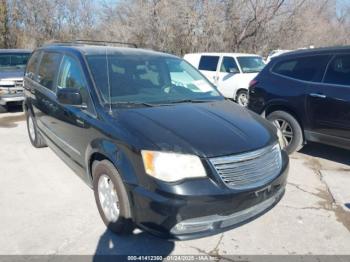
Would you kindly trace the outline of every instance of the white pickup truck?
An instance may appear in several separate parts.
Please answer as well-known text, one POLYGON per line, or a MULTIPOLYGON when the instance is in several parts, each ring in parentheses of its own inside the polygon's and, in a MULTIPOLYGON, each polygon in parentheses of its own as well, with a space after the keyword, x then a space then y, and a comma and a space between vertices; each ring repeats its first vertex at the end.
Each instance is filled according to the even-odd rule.
POLYGON ((261 56, 253 54, 233 53, 193 53, 184 55, 184 59, 190 63, 200 71, 214 84, 225 97, 232 98, 239 104, 246 107, 248 101, 247 96, 247 91, 249 86, 249 82, 264 68, 265 64, 263 59, 261 56))
POLYGON ((0 112, 5 112, 6 108, 9 103, 22 103, 24 99, 23 85, 24 71, 31 52, 30 50, 14 49, 0 49, 0 112))

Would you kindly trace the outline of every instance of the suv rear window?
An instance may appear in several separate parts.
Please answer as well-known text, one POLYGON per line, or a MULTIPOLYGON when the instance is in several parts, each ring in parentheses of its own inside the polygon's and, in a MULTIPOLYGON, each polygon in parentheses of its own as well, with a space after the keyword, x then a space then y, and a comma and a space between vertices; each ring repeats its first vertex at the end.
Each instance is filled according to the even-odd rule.
POLYGON ((219 56, 202 56, 200 60, 198 69, 201 70, 212 71, 216 71, 217 69, 218 62, 219 60, 219 56))
POLYGON ((38 76, 38 82, 45 87, 53 91, 55 91, 54 82, 56 74, 58 71, 62 55, 61 55, 57 53, 53 53, 45 52, 42 57, 39 69, 38 76))
POLYGON ((330 64, 326 73, 324 81, 326 83, 344 85, 350 85, 350 55, 339 55, 334 58, 330 64))
POLYGON ((308 81, 321 82, 325 69, 330 57, 329 55, 318 55, 316 56, 302 57, 300 58, 292 59, 285 61, 280 61, 272 68, 272 72, 282 75, 301 80, 308 81))

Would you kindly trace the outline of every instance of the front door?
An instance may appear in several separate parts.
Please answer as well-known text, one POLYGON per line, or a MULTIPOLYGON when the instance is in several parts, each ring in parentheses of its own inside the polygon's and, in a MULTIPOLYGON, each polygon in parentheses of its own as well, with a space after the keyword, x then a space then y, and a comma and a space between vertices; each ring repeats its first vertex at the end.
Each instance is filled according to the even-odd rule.
POLYGON ((220 56, 212 55, 202 55, 200 59, 200 60, 198 68, 205 77, 216 86, 218 83, 218 75, 217 73, 220 56))
POLYGON ((348 140, 350 146, 350 54, 346 54, 342 55, 335 55, 328 66, 322 85, 322 97, 319 98, 322 104, 321 109, 317 117, 321 127, 321 133, 329 136, 329 139, 339 139, 337 138, 348 140))

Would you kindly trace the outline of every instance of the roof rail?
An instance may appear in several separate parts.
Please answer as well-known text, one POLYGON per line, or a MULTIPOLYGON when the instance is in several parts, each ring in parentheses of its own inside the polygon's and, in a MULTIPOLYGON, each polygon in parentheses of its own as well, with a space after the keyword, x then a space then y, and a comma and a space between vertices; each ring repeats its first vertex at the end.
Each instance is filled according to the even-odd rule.
POLYGON ((120 45, 127 46, 135 48, 139 47, 134 43, 123 42, 117 41, 113 41, 95 40, 77 39, 78 40, 66 41, 53 41, 46 44, 49 45, 65 45, 69 44, 74 45, 96 45, 107 46, 112 44, 113 45, 120 45))

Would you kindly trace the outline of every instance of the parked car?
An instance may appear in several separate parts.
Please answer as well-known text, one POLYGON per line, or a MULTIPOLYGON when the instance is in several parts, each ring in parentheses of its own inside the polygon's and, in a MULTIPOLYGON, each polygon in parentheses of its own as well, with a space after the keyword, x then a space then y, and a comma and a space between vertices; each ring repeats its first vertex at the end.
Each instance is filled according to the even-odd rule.
POLYGON ((335 47, 333 48, 311 49, 301 50, 281 55, 273 59, 266 67, 251 83, 249 95, 249 108, 259 114, 263 114, 279 128, 282 132, 286 151, 291 153, 300 149, 308 140, 350 149, 350 47, 335 47))
POLYGON ((25 67, 28 59, 32 51, 27 50, 17 49, 0 49, 0 112, 6 112, 8 103, 22 103, 24 99, 23 86, 23 79, 25 67))
POLYGON ((212 82, 225 97, 233 99, 239 104, 243 106, 247 106, 247 92, 250 81, 262 70, 265 65, 263 58, 257 55, 233 53, 198 53, 194 54, 186 54, 183 58, 190 63, 212 82))
POLYGON ((34 148, 48 145, 94 190, 97 207, 104 222, 108 228, 117 233, 130 233, 135 226, 161 236, 178 239, 187 239, 209 235, 224 231, 252 220, 269 210, 280 200, 284 193, 288 169, 288 156, 279 146, 275 127, 265 119, 231 101, 224 99, 207 79, 185 61, 175 56, 141 49, 68 43, 47 45, 34 51, 28 63, 25 80, 25 108, 29 138, 34 148))

